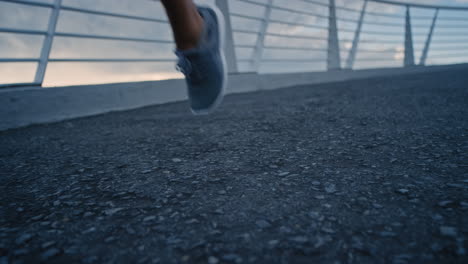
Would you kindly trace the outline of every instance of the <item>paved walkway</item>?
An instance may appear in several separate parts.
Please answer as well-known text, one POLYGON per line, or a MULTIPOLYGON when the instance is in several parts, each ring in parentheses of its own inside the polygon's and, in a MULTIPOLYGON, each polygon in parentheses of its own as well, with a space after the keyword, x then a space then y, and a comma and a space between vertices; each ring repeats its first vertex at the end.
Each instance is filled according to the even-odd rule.
POLYGON ((468 263, 468 73, 457 71, 309 86, 228 96, 219 112, 203 118, 188 115, 186 103, 177 103, 41 126, 37 126, 0 133, 1 212, 0 223, 0 263, 36 263, 42 260, 51 263, 352 263, 468 263))

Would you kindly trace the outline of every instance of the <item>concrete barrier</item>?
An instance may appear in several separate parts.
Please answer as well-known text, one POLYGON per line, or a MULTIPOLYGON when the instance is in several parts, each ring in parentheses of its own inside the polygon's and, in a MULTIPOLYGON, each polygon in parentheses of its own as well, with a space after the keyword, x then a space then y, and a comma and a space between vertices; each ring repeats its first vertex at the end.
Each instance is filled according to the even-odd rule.
MULTIPOLYGON (((187 100, 184 80, 167 80, 163 81, 76 86, 49 88, 29 87, 0 89, 0 131, 35 124, 47 123, 88 116, 114 111, 119 111, 172 102, 187 100)), ((300 85, 324 83, 385 76, 463 69, 468 69, 468 63, 458 65, 422 67, 377 69, 367 70, 346 70, 326 72, 278 74, 265 74, 247 73, 230 75, 228 93, 238 93, 287 87, 300 85)))

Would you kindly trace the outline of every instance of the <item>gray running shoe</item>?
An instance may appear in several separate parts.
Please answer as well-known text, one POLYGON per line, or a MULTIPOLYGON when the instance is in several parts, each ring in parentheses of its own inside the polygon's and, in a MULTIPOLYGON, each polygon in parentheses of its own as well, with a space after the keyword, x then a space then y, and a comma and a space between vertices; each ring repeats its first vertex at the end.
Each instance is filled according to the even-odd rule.
POLYGON ((227 83, 227 71, 223 48, 224 46, 224 18, 220 11, 215 7, 203 7, 199 6, 198 11, 204 20, 205 25, 200 42, 196 48, 182 51, 178 50, 174 53, 180 58, 176 68, 185 75, 188 88, 188 94, 192 112, 195 114, 208 114, 218 106, 222 101, 227 83))

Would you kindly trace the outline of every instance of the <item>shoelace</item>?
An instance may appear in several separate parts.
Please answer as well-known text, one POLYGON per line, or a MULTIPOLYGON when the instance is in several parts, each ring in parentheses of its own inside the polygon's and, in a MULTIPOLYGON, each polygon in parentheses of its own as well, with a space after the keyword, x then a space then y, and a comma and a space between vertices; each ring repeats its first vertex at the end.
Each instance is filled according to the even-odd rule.
POLYGON ((198 65, 195 69, 192 64, 192 63, 186 55, 178 52, 176 50, 176 53, 179 58, 179 60, 176 66, 176 70, 177 70, 185 75, 186 79, 188 79, 190 82, 195 83, 201 82, 204 80, 204 76, 202 72, 200 70, 200 65, 198 65))
POLYGON ((178 55, 179 59, 179 60, 176 66, 176 70, 182 73, 188 78, 192 72, 192 67, 191 63, 187 58, 187 57, 179 53, 175 53, 178 55))

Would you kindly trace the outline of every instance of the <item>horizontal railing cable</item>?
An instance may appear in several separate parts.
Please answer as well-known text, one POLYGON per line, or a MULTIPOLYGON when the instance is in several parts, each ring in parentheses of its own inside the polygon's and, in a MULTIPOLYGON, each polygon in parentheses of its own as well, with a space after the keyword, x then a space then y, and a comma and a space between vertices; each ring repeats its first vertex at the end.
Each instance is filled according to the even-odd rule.
POLYGON ((38 58, 0 58, 0 62, 2 63, 11 62, 38 62, 41 60, 38 58))
POLYGON ((319 51, 327 51, 327 49, 326 48, 322 48, 306 47, 291 47, 273 46, 269 46, 267 45, 263 48, 268 49, 285 50, 296 50, 319 51))
POLYGON ((410 7, 419 8, 432 9, 447 10, 468 11, 468 7, 440 5, 421 4, 413 3, 403 3, 398 1, 380 0, 368 0, 370 1, 383 4, 393 5, 403 7, 407 6, 410 7))
POLYGON ((53 4, 38 2, 27 1, 21 0, 0 0, 0 2, 5 2, 14 4, 18 4, 32 6, 47 8, 53 8, 54 6, 53 4))
POLYGON ((397 63, 399 63, 402 61, 396 60, 393 58, 356 58, 356 61, 364 61, 362 62, 367 61, 373 61, 371 62, 380 61, 389 61, 397 63))
POLYGON ((140 58, 119 59, 93 58, 75 58, 77 59, 71 58, 51 58, 50 57, 49 62, 174 62, 177 60, 173 59, 138 59, 140 58))
POLYGON ((429 54, 428 58, 453 58, 457 57, 466 58, 468 59, 468 52, 464 53, 460 53, 446 54, 439 54, 435 55, 429 54))
MULTIPOLYGON (((283 7, 275 5, 274 5, 269 6, 269 7, 273 9, 285 11, 300 14, 305 15, 318 17, 323 18, 328 18, 328 15, 314 13, 306 11, 293 9, 291 8, 283 7)), ((263 3, 260 3, 249 0, 236 0, 238 1, 247 3, 251 4, 256 5, 267 7, 268 5, 263 3)))
POLYGON ((143 38, 126 37, 112 36, 108 36, 96 35, 86 34, 68 33, 58 32, 54 34, 59 37, 81 38, 93 39, 108 40, 126 41, 139 42, 159 43, 164 44, 173 44, 172 40, 151 39, 143 38))
POLYGON ((40 30, 30 30, 20 29, 4 28, 0 28, 0 32, 3 33, 11 33, 20 34, 37 35, 46 35, 47 33, 46 31, 40 30))
POLYGON ((312 0, 297 0, 300 1, 316 5, 324 7, 329 7, 329 4, 325 3, 312 0))
POLYGON ((320 62, 326 62, 326 58, 308 59, 291 59, 285 58, 283 59, 264 59, 261 61, 266 62, 299 62, 303 63, 320 62))
POLYGON ((237 48, 254 48, 257 46, 253 45, 239 44, 234 46, 237 48))
POLYGON ((306 39, 324 40, 326 40, 329 38, 325 37, 311 36, 307 35, 291 34, 286 34, 276 33, 266 32, 265 35, 277 37, 288 38, 306 39))
POLYGON ((254 5, 260 6, 267 7, 268 5, 264 3, 261 3, 249 0, 237 0, 238 2, 242 2, 254 5))
POLYGON ((61 9, 67 11, 96 15, 114 17, 126 19, 143 21, 161 23, 168 23, 168 21, 163 19, 145 17, 137 16, 122 14, 108 12, 93 10, 74 7, 68 6, 62 6, 61 9))
POLYGON ((250 30, 240 29, 233 29, 232 31, 236 33, 240 33, 251 34, 256 35, 261 34, 257 31, 250 30))
POLYGON ((329 27, 325 26, 317 25, 303 23, 297 22, 289 22, 280 20, 270 19, 269 21, 270 23, 285 24, 283 25, 299 26, 309 28, 322 29, 326 29, 329 27))
POLYGON ((242 14, 237 13, 233 12, 230 13, 231 16, 243 18, 248 19, 260 21, 264 21, 265 19, 258 17, 242 14))

